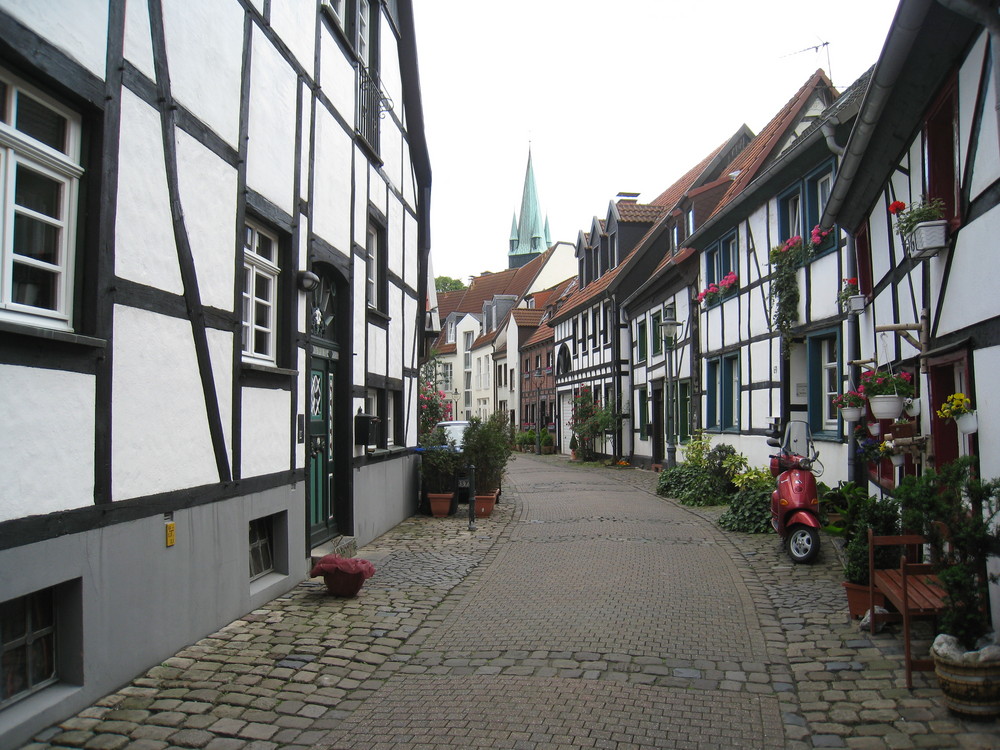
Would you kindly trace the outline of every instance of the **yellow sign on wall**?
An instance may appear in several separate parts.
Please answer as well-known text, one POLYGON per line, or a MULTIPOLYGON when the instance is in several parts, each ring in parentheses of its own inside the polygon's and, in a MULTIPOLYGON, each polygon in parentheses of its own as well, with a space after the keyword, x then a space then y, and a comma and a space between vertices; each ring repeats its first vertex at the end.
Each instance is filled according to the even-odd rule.
POLYGON ((170 547, 174 546, 175 542, 175 522, 168 522, 165 524, 166 540, 166 546, 170 547))

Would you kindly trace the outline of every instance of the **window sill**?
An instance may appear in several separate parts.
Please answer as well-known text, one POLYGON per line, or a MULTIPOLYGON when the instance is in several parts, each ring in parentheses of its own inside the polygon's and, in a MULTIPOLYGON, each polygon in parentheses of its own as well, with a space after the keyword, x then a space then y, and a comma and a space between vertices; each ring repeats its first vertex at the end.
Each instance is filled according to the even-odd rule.
POLYGON ((244 360, 241 365, 243 371, 250 371, 264 374, 287 377, 292 377, 297 375, 297 371, 292 369, 282 368, 272 365, 268 365, 261 363, 244 360))
POLYGON ((0 320, 0 331, 58 342, 65 343, 91 348, 107 348, 106 340, 59 330, 32 326, 23 324, 0 320))
POLYGON ((367 306, 367 322, 387 328, 392 318, 386 313, 372 306, 367 306))

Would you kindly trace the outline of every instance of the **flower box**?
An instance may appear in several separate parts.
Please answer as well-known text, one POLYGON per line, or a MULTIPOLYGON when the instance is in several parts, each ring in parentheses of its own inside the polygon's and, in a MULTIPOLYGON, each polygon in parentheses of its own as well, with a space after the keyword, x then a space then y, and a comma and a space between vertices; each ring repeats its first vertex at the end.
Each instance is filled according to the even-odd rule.
POLYGON ((913 231, 907 238, 905 244, 907 252, 913 260, 924 260, 934 256, 947 247, 947 230, 948 222, 944 220, 920 222, 914 227, 913 231))

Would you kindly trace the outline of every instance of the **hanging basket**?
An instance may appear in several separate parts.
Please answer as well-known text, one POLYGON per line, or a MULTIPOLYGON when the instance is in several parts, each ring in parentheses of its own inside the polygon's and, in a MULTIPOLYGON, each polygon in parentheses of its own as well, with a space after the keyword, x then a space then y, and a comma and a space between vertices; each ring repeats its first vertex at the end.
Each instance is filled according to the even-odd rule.
POLYGON ((902 466, 905 462, 905 454, 892 454, 890 457, 891 462, 894 467, 898 467, 902 466))
POLYGON ((840 410, 842 418, 846 421, 851 422, 855 422, 860 420, 862 413, 862 407, 842 407, 840 410))
POLYGON ((955 420, 959 431, 963 434, 972 434, 978 432, 978 419, 975 412, 967 412, 956 417, 955 420))
POLYGON ((868 400, 870 409, 873 415, 878 419, 897 419, 903 411, 904 405, 904 399, 902 396, 890 395, 871 395, 868 400))
POLYGON ((905 399, 904 404, 905 404, 904 408, 907 415, 911 417, 919 416, 921 412, 921 402, 919 398, 914 397, 905 399))
POLYGON ((870 422, 868 425, 868 431, 872 437, 878 437, 881 433, 881 424, 878 422, 870 422))

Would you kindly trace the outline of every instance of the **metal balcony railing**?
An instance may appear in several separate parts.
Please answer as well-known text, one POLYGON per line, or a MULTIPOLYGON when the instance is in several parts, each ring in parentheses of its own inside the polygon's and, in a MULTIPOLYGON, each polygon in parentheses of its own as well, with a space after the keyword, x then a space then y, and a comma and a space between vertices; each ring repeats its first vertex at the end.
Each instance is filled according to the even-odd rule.
POLYGON ((379 121, 385 112, 393 109, 393 104, 386 92, 382 89, 379 79, 370 68, 358 65, 358 87, 356 129, 372 149, 377 153, 379 149, 379 121))

